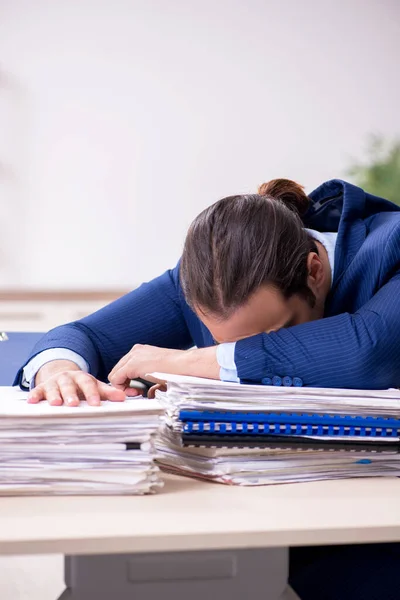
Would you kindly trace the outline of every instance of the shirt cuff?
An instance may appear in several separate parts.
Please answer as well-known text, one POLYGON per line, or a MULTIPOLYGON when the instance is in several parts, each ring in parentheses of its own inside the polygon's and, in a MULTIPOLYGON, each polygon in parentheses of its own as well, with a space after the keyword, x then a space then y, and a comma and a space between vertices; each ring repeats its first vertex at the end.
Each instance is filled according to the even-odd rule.
POLYGON ((32 359, 29 362, 23 369, 23 374, 21 383, 21 387, 32 389, 35 385, 34 381, 37 373, 42 366, 47 363, 56 360, 68 360, 75 363, 82 371, 89 372, 89 366, 85 359, 80 355, 68 349, 62 348, 54 348, 52 349, 44 350, 38 354, 32 359))
POLYGON ((222 381, 239 382, 241 381, 238 377, 237 370, 234 359, 235 354, 235 350, 236 342, 230 343, 224 343, 217 346, 217 360, 220 367, 220 378, 222 381))

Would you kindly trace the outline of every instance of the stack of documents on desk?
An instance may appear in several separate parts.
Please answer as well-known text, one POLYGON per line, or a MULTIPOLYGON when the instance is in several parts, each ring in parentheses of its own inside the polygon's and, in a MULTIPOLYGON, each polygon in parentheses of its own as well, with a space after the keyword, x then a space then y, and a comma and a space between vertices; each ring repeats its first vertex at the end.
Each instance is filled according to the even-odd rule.
POLYGON ((83 401, 79 407, 51 406, 46 402, 31 404, 26 403, 26 394, 14 388, 0 388, 0 495, 80 494, 143 494, 152 492, 161 485, 158 468, 154 462, 154 438, 159 429, 162 410, 157 402, 145 399, 127 399, 124 403, 104 402, 98 407, 89 406, 83 401))
POLYGON ((167 381, 167 392, 157 392, 157 396, 166 411, 166 424, 156 444, 158 461, 164 467, 171 471, 231 484, 256 485, 366 476, 400 476, 400 392, 396 390, 344 390, 243 385, 210 380, 155 373, 154 377, 167 381))

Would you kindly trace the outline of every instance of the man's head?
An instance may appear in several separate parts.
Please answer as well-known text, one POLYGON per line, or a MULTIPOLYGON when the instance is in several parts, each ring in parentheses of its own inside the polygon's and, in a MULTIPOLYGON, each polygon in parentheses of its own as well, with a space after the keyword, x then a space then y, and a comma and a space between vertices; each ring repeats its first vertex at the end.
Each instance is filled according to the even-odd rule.
POLYGON ((258 194, 227 197, 217 202, 205 210, 194 220, 187 234, 181 264, 181 278, 186 300, 211 332, 217 342, 233 341, 263 332, 268 332, 323 317, 325 299, 330 287, 330 269, 325 250, 305 230, 300 216, 306 213, 309 201, 300 185, 287 180, 275 180, 261 186, 258 194))

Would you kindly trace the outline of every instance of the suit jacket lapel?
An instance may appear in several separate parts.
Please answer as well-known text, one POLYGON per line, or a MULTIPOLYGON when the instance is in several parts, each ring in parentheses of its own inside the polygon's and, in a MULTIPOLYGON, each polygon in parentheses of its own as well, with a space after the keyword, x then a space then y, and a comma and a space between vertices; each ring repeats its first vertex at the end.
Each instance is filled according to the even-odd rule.
POLYGON ((310 194, 311 203, 310 208, 304 218, 304 222, 307 227, 321 231, 338 231, 335 253, 335 275, 332 287, 332 293, 351 262, 365 240, 366 234, 366 228, 363 220, 365 208, 366 194, 361 188, 340 180, 332 180, 323 184, 310 194))

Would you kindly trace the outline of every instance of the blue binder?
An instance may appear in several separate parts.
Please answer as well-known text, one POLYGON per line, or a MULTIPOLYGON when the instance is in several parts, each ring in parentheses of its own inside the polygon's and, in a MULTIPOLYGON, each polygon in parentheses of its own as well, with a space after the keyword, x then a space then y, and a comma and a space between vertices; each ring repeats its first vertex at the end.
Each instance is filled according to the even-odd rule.
POLYGON ((180 412, 180 419, 183 425, 183 434, 208 435, 212 434, 231 435, 258 435, 339 437, 382 438, 395 438, 400 437, 400 420, 392 418, 354 416, 346 415, 312 414, 280 413, 253 413, 237 412, 197 411, 186 410, 180 412))

